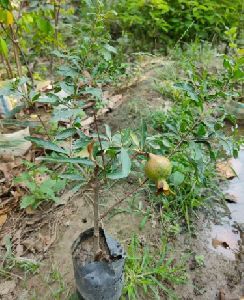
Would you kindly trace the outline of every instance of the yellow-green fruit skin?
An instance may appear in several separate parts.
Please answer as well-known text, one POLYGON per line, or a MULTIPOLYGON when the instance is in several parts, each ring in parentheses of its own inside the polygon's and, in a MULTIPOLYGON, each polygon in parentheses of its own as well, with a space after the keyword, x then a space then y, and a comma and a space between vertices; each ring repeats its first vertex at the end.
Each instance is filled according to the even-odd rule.
POLYGON ((160 179, 165 179, 169 177, 171 173, 172 169, 172 165, 170 161, 167 157, 162 156, 149 153, 149 158, 145 165, 144 172, 145 170, 145 175, 150 179, 154 181, 158 181, 160 179))

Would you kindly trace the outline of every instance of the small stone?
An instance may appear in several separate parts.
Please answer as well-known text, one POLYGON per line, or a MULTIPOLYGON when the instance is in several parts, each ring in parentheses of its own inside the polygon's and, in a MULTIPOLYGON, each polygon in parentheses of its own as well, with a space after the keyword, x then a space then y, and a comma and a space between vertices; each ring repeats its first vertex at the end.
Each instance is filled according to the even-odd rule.
POLYGON ((235 195, 228 193, 226 194, 225 195, 225 200, 229 203, 237 203, 238 201, 237 197, 235 195))

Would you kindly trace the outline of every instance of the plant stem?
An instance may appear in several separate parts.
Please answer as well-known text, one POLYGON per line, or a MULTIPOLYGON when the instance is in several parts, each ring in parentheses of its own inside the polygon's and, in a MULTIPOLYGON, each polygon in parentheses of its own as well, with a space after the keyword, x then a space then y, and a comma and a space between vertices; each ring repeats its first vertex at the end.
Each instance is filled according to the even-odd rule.
POLYGON ((93 189, 94 193, 94 199, 93 203, 94 213, 94 259, 100 251, 100 242, 99 223, 100 219, 99 218, 99 199, 98 195, 99 187, 98 176, 99 166, 96 164, 94 171, 93 189))
MULTIPOLYGON (((58 0, 56 3, 56 0, 54 0, 53 8, 54 12, 54 33, 53 46, 53 50, 58 49, 58 29, 59 15, 61 6, 60 4, 61 0, 58 0)), ((52 54, 50 62, 51 75, 53 72, 54 57, 52 54)))
POLYGON ((58 2, 57 4, 55 0, 54 5, 54 13, 55 17, 54 15, 55 19, 55 38, 57 49, 58 47, 58 26, 59 18, 60 8, 60 4, 61 0, 58 0, 58 2))
POLYGON ((22 72, 22 68, 19 58, 18 41, 15 37, 14 31, 12 25, 9 25, 11 37, 11 39, 13 43, 13 47, 15 59, 16 64, 17 68, 18 76, 21 77, 22 77, 23 73, 22 72))
POLYGON ((125 200, 138 191, 148 180, 149 179, 145 179, 141 184, 132 191, 127 193, 125 196, 120 199, 115 203, 104 213, 100 216, 100 220, 104 219, 115 207, 119 205, 125 200))
POLYGON ((104 154, 101 140, 98 128, 97 117, 96 118, 96 113, 94 110, 94 120, 96 132, 98 137, 98 141, 100 146, 101 153, 103 166, 104 176, 105 182, 107 181, 106 174, 106 167, 104 154))
MULTIPOLYGON (((4 31, 11 40, 16 47, 17 47, 17 51, 19 51, 21 55, 22 56, 29 75, 31 80, 32 86, 34 86, 34 80, 33 75, 31 69, 30 69, 26 58, 24 53, 19 45, 19 43, 17 39, 16 40, 15 35, 13 29, 10 24, 11 29, 12 28, 12 31, 14 35, 8 33, 4 26, 0 23, 1 26, 4 31)), ((21 72, 22 74, 22 70, 21 68, 21 72)))
MULTIPOLYGON (((2 64, 5 65, 4 56, 4 55, 0 53, 0 56, 2 64)), ((7 66, 5 66, 6 72, 9 79, 10 79, 10 75, 9 70, 7 66)))
POLYGON ((51 138, 48 132, 48 130, 45 124, 37 110, 35 104, 34 105, 34 109, 37 116, 42 125, 45 132, 49 140, 50 142, 51 140, 51 138))

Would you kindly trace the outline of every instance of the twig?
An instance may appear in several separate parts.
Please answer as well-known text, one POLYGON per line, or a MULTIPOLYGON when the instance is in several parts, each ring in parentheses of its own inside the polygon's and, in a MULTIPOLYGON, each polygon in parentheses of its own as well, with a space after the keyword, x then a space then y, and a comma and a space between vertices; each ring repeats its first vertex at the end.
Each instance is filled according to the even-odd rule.
POLYGON ((4 275, 8 275, 12 277, 15 277, 21 280, 23 280, 23 277, 20 276, 16 274, 5 270, 0 268, 0 274, 4 275))
POLYGON ((175 49, 179 42, 182 40, 189 30, 193 25, 195 21, 193 20, 192 22, 186 29, 180 37, 176 42, 173 49, 175 49))
POLYGON ((136 152, 132 155, 131 160, 133 160, 137 155, 141 155, 148 156, 148 152, 146 152, 139 150, 135 149, 134 151, 136 152))
POLYGON ((120 199, 115 203, 104 213, 100 216, 100 220, 104 219, 114 208, 122 203, 122 202, 135 193, 149 180, 147 179, 145 179, 141 184, 132 191, 127 193, 125 196, 120 199))

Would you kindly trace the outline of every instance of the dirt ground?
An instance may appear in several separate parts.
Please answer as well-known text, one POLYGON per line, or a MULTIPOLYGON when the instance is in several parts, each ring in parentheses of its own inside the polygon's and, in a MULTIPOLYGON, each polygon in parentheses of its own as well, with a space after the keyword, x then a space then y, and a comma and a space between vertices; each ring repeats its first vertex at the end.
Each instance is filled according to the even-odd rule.
MULTIPOLYGON (((55 232, 55 240, 47 251, 39 257, 42 261, 39 274, 21 279, 13 278, 12 288, 9 293, 1 296, 0 290, 0 299, 7 300, 43 300, 62 299, 67 300, 75 292, 71 254, 71 245, 78 236, 80 232, 92 226, 91 222, 92 208, 90 198, 90 191, 86 191, 80 195, 70 200, 64 205, 53 211, 47 216, 48 220, 47 224, 35 232, 30 232, 29 237, 30 241, 36 238, 35 243, 32 247, 33 257, 36 257, 33 248, 38 247, 38 239, 46 235, 51 225, 55 232)), ((229 256, 217 250, 223 248, 223 244, 218 247, 214 248, 212 244, 213 236, 213 223, 206 221, 208 216, 204 210, 194 224, 194 237, 186 232, 178 235, 177 239, 172 242, 175 258, 184 253, 189 254, 188 271, 188 282, 184 285, 176 287, 176 293, 181 300, 240 300, 244 293, 244 211, 242 223, 236 224, 237 229, 229 226, 230 231, 236 230, 238 250, 234 256, 229 256), (195 256, 203 256, 203 263, 200 267, 195 260, 195 256)), ((168 62, 160 58, 156 58, 146 65, 138 82, 124 91, 122 105, 101 120, 110 125, 114 131, 129 126, 136 129, 140 121, 140 116, 150 111, 163 109, 168 107, 169 101, 161 96, 154 88, 154 80, 168 62)), ((138 229, 142 217, 132 213, 128 214, 121 212, 104 223, 106 230, 116 238, 126 247, 133 231, 137 233, 148 244, 157 242, 163 233, 158 223, 148 222, 143 230, 138 229)), ((110 189, 101 192, 102 203, 107 206, 114 201, 115 195, 118 197, 133 188, 133 180, 127 180, 122 184, 116 184, 110 189)), ((145 193, 139 191, 137 198, 145 204, 145 193)), ((5 282, 0 280, 0 288, 5 282)), ((122 207, 128 207, 125 202, 122 207)), ((233 250, 227 249, 228 254, 233 250)), ((216 219, 217 223, 222 221, 216 219)))

